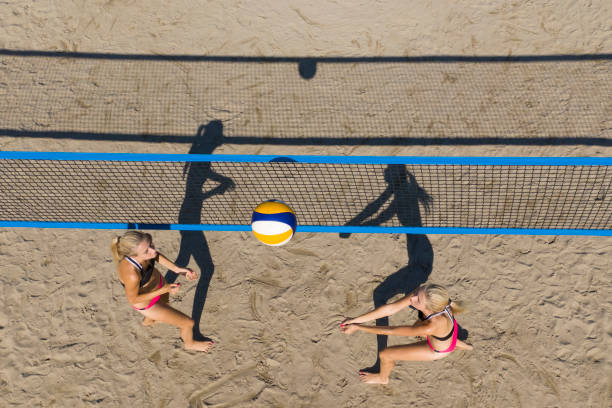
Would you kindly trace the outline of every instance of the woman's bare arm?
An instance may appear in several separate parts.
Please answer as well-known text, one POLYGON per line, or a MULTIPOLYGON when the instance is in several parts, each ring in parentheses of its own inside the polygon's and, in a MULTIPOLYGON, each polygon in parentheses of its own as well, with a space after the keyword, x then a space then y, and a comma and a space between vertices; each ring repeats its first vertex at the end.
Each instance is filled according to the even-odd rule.
POLYGON ((395 302, 388 304, 383 305, 377 308, 370 312, 364 314, 356 318, 344 320, 343 324, 354 324, 361 323, 390 316, 407 307, 412 304, 411 299, 412 293, 407 295, 395 302))
POLYGON ((345 328, 345 333, 350 334, 356 331, 363 331, 369 333, 380 335, 407 336, 424 336, 431 335, 434 330, 434 325, 430 324, 430 322, 418 322, 411 326, 368 326, 360 324, 352 324, 345 328))
POLYGON ((174 272, 178 274, 182 274, 186 276, 190 280, 197 279, 197 274, 192 269, 180 267, 175 264, 162 254, 158 252, 158 261, 161 265, 174 272))
POLYGON ((169 270, 179 273, 179 270, 185 269, 179 267, 162 254, 158 252, 157 255, 157 259, 159 263, 160 264, 169 270))
POLYGON ((172 285, 166 284, 160 288, 154 290, 150 292, 139 294, 140 283, 140 279, 137 274, 129 270, 129 266, 119 265, 119 276, 125 287, 125 291, 128 302, 133 305, 134 304, 143 303, 149 301, 155 297, 170 292, 172 285))

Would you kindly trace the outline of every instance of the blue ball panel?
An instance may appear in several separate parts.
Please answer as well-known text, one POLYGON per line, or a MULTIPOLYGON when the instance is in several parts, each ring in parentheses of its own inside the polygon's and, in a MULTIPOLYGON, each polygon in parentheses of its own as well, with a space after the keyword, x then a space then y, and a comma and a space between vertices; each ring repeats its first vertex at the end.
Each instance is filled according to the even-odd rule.
POLYGON ((264 214, 253 212, 251 223, 258 221, 274 221, 283 222, 289 225, 294 231, 296 230, 297 222, 296 218, 294 214, 289 212, 273 214, 264 214))

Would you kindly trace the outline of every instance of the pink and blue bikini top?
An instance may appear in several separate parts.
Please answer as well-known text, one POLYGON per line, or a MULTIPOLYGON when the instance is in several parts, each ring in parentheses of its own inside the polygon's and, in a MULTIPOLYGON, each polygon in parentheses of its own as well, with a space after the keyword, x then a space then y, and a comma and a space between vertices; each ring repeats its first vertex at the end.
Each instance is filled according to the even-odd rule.
POLYGON ((139 286, 142 287, 149 281, 152 275, 154 268, 155 260, 153 259, 150 261, 147 267, 143 273, 143 268, 141 264, 129 256, 125 256, 125 259, 138 269, 141 275, 140 283, 139 286))
MULTIPOLYGON (((419 319, 423 321, 427 321, 436 316, 446 313, 453 323, 455 320, 451 312, 451 309, 450 302, 443 310, 439 312, 433 313, 425 317, 423 313, 419 310, 418 313, 419 319)), ((444 341, 450 339, 454 332, 454 323, 453 326, 453 327, 450 332, 447 336, 443 337, 431 336, 441 341, 444 341)))

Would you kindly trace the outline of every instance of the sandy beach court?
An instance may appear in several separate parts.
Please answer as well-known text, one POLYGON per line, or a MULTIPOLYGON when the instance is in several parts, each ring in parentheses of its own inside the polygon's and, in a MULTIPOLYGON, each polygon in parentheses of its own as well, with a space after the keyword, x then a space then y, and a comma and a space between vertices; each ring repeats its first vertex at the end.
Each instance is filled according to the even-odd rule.
MULTIPOLYGON (((181 290, 170 303, 185 314, 201 313, 199 331, 216 342, 210 354, 185 351, 176 328, 164 325, 141 327, 142 316, 132 309, 118 280, 108 245, 120 230, 0 228, 0 407, 400 407, 610 407, 612 390, 610 352, 611 336, 611 237, 561 236, 354 234, 345 239, 335 234, 297 233, 287 246, 267 248, 247 232, 204 232, 182 237, 199 243, 187 265, 210 278, 210 284, 183 281, 181 290), (439 362, 399 363, 385 386, 362 385, 357 372, 376 362, 376 336, 364 333, 342 335, 339 322, 372 309, 375 289, 389 278, 414 279, 409 264, 417 255, 416 248, 431 248, 429 282, 447 285, 453 298, 468 302, 469 312, 456 316, 474 351, 457 351, 439 362)), ((344 3, 321 0, 312 2, 96 1, 86 5, 69 0, 49 2, 7 1, 0 8, 0 150, 34 151, 188 153, 199 127, 221 120, 225 141, 212 154, 456 156, 612 156, 610 90, 612 41, 608 2, 424 2, 412 5, 401 1, 344 3), (312 79, 301 78, 297 63, 282 58, 338 58, 319 61, 312 79), (486 62, 486 57, 524 57, 522 63, 486 62), (389 57, 450 57, 421 63, 389 57), (237 61, 184 57, 239 56, 237 61), (262 64, 249 57, 281 57, 262 64), (55 54, 64 51, 73 53, 69 59, 55 54), (601 56, 579 59, 570 57, 585 54, 601 56), (176 59, 159 59, 164 55, 184 56, 176 59)), ((151 231, 158 250, 174 261, 182 240, 178 231, 151 231)), ((390 319, 392 325, 413 324, 417 312, 403 311, 390 319)), ((389 345, 408 344, 413 338, 389 338, 389 345)))

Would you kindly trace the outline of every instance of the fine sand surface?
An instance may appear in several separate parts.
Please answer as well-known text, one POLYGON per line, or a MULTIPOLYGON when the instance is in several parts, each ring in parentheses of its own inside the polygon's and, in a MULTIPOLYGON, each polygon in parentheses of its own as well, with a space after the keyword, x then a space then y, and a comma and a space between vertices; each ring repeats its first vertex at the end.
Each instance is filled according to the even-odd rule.
MULTIPOLYGON (((110 239, 123 231, 0 228, 0 407, 609 407, 612 395, 611 330, 612 238, 566 236, 337 235, 298 233, 288 245, 274 249, 257 243, 250 233, 205 232, 207 246, 201 245, 188 265, 198 271, 210 255, 215 269, 205 297, 195 299, 196 308, 204 302, 199 332, 213 339, 216 347, 208 354, 184 351, 176 329, 165 325, 141 327, 141 316, 128 305, 109 253, 110 239), (434 264, 427 281, 446 285, 454 298, 469 302, 470 312, 457 317, 475 351, 458 351, 438 362, 398 364, 387 386, 362 385, 357 374, 376 360, 376 336, 360 333, 345 337, 338 329, 343 317, 353 317, 373 308, 373 291, 392 274, 402 282, 415 279, 408 261, 425 256, 434 264)), ((356 61, 352 63, 318 63, 316 75, 308 81, 298 76, 297 65, 0 55, 0 150, 188 153, 190 137, 212 120, 222 120, 227 141, 213 153, 352 155, 611 156, 610 60, 534 62, 518 65, 449 62, 428 65, 356 61), (352 137, 353 144, 266 143, 266 138, 352 137), (408 145, 359 143, 358 138, 420 137, 421 142, 408 145), (428 138, 446 138, 443 146, 426 143, 428 138), (508 143, 490 143, 490 138, 507 138, 508 143)), ((278 56, 278 57, 543 56, 612 53, 609 2, 406 2, 11 1, 0 4, 0 49, 146 55, 278 56)), ((153 232, 157 248, 173 260, 180 247, 180 233, 172 231, 153 232)), ((198 283, 184 282, 172 305, 191 315, 198 283)), ((417 315, 408 310, 392 317, 391 324, 411 324, 417 315)), ((411 343, 409 338, 389 338, 390 345, 411 343)), ((187 237, 203 243, 199 232, 187 237)))

